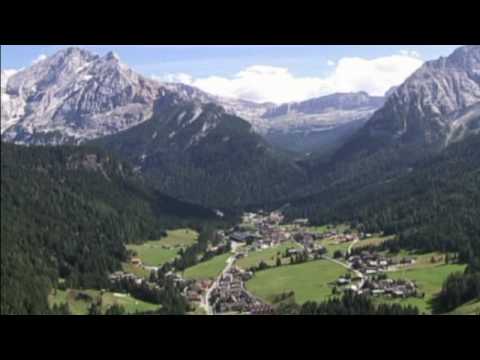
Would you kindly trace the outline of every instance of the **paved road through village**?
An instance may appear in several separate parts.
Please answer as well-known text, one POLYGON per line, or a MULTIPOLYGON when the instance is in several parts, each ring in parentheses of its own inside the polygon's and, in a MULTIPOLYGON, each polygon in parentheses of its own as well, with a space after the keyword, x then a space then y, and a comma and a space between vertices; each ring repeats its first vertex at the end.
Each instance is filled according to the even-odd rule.
POLYGON ((221 273, 215 280, 206 292, 205 296, 203 297, 202 298, 201 304, 200 306, 206 311, 207 315, 214 315, 213 309, 210 303, 210 297, 212 292, 218 285, 219 280, 221 279, 224 274, 228 272, 234 263, 235 261, 235 254, 228 258, 226 262, 226 266, 221 273))

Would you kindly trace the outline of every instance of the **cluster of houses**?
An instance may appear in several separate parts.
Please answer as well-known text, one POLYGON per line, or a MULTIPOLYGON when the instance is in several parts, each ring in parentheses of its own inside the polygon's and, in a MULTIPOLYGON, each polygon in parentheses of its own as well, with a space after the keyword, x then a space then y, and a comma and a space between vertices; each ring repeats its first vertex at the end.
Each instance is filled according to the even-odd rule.
POLYGON ((132 273, 127 273, 122 271, 118 271, 109 275, 109 280, 111 284, 115 287, 125 282, 125 281, 137 287, 142 287, 147 286, 151 290, 161 290, 161 287, 156 283, 147 280, 132 273))
POLYGON ((384 272, 390 269, 395 266, 400 265, 410 265, 415 263, 415 259, 411 257, 403 257, 402 259, 398 260, 390 257, 386 257, 374 252, 365 251, 361 251, 358 255, 349 256, 347 260, 351 268, 360 272, 366 275, 374 275, 378 273, 384 272))
POLYGON ((337 241, 339 243, 343 243, 355 241, 359 239, 358 235, 354 234, 339 234, 334 237, 337 241))
POLYGON ((303 249, 309 256, 313 257, 316 255, 322 255, 327 252, 326 248, 322 245, 315 241, 321 238, 319 234, 303 231, 294 234, 293 237, 296 242, 303 245, 303 249))
POLYGON ((265 224, 275 225, 280 224, 284 218, 283 214, 279 211, 273 211, 269 213, 260 210, 259 212, 255 213, 248 213, 248 212, 244 214, 242 219, 243 223, 247 224, 251 224, 255 226, 260 225, 267 225, 265 224))
POLYGON ((383 279, 374 278, 370 278, 366 280, 363 287, 360 291, 376 296, 385 295, 393 297, 402 298, 417 296, 417 289, 416 284, 409 280, 400 279, 396 280, 387 278, 383 279))
POLYGON ((416 284, 410 280, 398 279, 396 280, 387 278, 385 272, 399 265, 410 265, 415 263, 415 259, 410 257, 404 257, 399 260, 390 257, 386 257, 374 252, 366 251, 360 251, 359 254, 353 255, 348 257, 347 262, 349 266, 354 272, 356 276, 346 276, 338 278, 336 284, 341 287, 344 291, 352 291, 358 294, 366 294, 374 296, 384 296, 402 298, 410 297, 418 295, 416 284))
POLYGON ((225 234, 233 243, 241 243, 248 244, 253 252, 260 249, 265 249, 274 246, 291 239, 292 234, 285 229, 279 226, 284 217, 279 211, 274 211, 270 213, 261 212, 257 213, 246 213, 243 217, 243 226, 237 226, 225 234))
POLYGON ((269 305, 264 303, 253 296, 245 289, 244 282, 248 280, 253 276, 252 272, 243 270, 235 266, 233 266, 218 279, 218 285, 212 292, 210 299, 211 305, 215 312, 216 313, 235 313, 258 314, 265 314, 272 313, 274 309, 269 305))
POLYGON ((358 294, 366 294, 374 296, 385 296, 397 298, 404 298, 416 296, 418 295, 416 284, 410 280, 400 279, 395 280, 385 277, 373 276, 363 279, 360 277, 345 277, 347 276, 338 278, 336 284, 339 286, 345 291, 352 291, 358 294))
POLYGON ((109 275, 109 279, 111 283, 114 283, 119 282, 123 280, 128 280, 137 285, 140 285, 146 280, 132 273, 129 273, 121 271, 117 271, 109 275))
POLYGON ((213 283, 211 280, 206 279, 204 280, 192 280, 186 281, 186 285, 183 290, 184 295, 189 302, 199 303, 202 299, 202 297, 213 283))

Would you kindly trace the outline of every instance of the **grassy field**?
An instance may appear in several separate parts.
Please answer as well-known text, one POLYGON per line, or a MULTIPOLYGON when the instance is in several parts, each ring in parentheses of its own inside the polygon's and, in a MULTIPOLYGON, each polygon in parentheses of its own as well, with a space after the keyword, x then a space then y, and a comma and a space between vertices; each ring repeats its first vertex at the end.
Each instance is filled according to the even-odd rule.
POLYGON ((179 250, 178 248, 165 247, 162 239, 157 241, 149 241, 141 245, 127 245, 127 249, 134 251, 142 261, 143 264, 149 266, 160 266, 165 263, 175 258, 179 250))
POLYGON ((393 234, 392 236, 383 236, 385 237, 379 236, 374 236, 370 238, 366 238, 358 241, 353 247, 354 248, 362 248, 362 247, 374 245, 375 246, 379 245, 386 241, 388 241, 394 238, 393 234))
POLYGON ((133 264, 129 263, 122 263, 122 270, 127 273, 132 273, 136 275, 145 279, 148 279, 150 275, 150 271, 145 269, 145 268, 138 266, 134 266, 133 264))
POLYGON ((447 314, 452 315, 480 315, 480 299, 478 299, 469 302, 459 307, 453 311, 447 314))
POLYGON ((388 273, 388 277, 395 279, 408 279, 413 281, 417 284, 419 291, 425 293, 425 297, 422 299, 418 298, 396 299, 379 299, 378 302, 396 302, 402 304, 410 304, 418 307, 421 313, 431 313, 431 306, 430 302, 433 298, 441 289, 443 283, 450 273, 459 271, 462 272, 465 270, 465 265, 455 264, 444 264, 430 265, 423 267, 419 267, 391 272, 388 273))
POLYGON ((76 299, 75 294, 79 291, 88 294, 95 302, 101 295, 102 301, 102 312, 104 312, 111 306, 115 304, 123 306, 127 313, 134 313, 138 311, 149 311, 159 309, 162 305, 151 304, 134 298, 126 294, 119 294, 108 292, 104 292, 102 296, 100 290, 78 290, 71 289, 64 291, 58 289, 54 295, 53 291, 49 296, 49 305, 57 304, 68 303, 71 312, 75 315, 84 315, 88 314, 88 310, 92 302, 88 300, 82 300, 76 299))
POLYGON ((166 246, 173 247, 187 247, 193 245, 196 241, 198 237, 198 233, 196 231, 189 229, 176 229, 178 230, 167 231, 167 237, 161 239, 162 244, 166 246))
POLYGON ((217 277, 226 266, 227 259, 231 256, 231 253, 228 253, 216 256, 209 260, 205 262, 200 263, 196 265, 186 269, 182 275, 187 279, 196 279, 194 280, 203 279, 213 279, 217 277))
POLYGON ((301 247, 299 244, 293 241, 290 241, 275 247, 257 251, 249 252, 247 257, 239 259, 236 263, 239 267, 246 269, 250 267, 258 265, 262 260, 268 264, 273 266, 276 262, 277 255, 278 251, 281 255, 280 257, 283 263, 288 263, 289 259, 287 258, 283 259, 286 250, 290 248, 296 248, 301 247))
POLYGON ((347 270, 341 266, 326 260, 318 260, 300 264, 292 265, 288 265, 257 272, 253 278, 246 283, 247 289, 267 302, 271 302, 275 296, 285 292, 294 291, 296 303, 302 304, 308 300, 322 301, 326 299, 331 295, 332 289, 329 283, 334 282, 339 277, 345 274, 347 270))
POLYGON ((173 260, 177 255, 180 248, 189 246, 195 243, 198 237, 198 233, 190 229, 177 229, 179 230, 168 231, 166 237, 159 240, 146 242, 140 245, 134 245, 130 244, 126 246, 128 249, 133 251, 138 254, 144 265, 151 266, 160 266, 169 261, 173 260))

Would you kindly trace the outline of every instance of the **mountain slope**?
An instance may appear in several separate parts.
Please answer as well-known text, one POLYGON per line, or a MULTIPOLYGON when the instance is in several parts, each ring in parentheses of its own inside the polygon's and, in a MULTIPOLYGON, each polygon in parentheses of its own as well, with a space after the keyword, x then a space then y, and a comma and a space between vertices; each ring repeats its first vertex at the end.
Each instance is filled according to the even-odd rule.
POLYGON ((120 132, 139 124, 151 117, 155 100, 174 92, 181 100, 218 104, 224 107, 228 113, 240 115, 255 124, 260 117, 273 104, 258 104, 251 102, 213 96, 193 87, 184 84, 162 83, 142 76, 133 71, 113 53, 109 53, 102 57, 79 48, 72 47, 61 50, 49 57, 17 72, 2 70, 1 102, 2 108, 1 127, 2 139, 5 141, 28 144, 78 144, 87 140, 120 132))
POLYGON ((148 177, 157 188, 173 196, 181 199, 214 207, 232 207, 255 202, 288 197, 288 188, 305 180, 302 170, 286 158, 275 153, 271 147, 258 135, 254 133, 249 123, 233 115, 228 114, 223 108, 213 104, 203 104, 196 102, 184 102, 176 94, 157 100, 152 119, 124 132, 93 141, 92 144, 98 145, 116 153, 128 160, 140 171, 148 177))
POLYGON ((480 224, 477 220, 480 214, 480 135, 472 135, 466 139, 452 144, 439 154, 418 162, 414 169, 400 176, 396 176, 386 180, 372 181, 361 186, 357 184, 333 186, 318 194, 293 203, 289 211, 291 216, 306 216, 316 223, 351 221, 355 224, 362 224, 362 230, 369 232, 384 231, 388 234, 401 234, 398 244, 402 247, 430 251, 460 251, 464 261, 469 261, 472 256, 480 257, 480 224))
POLYGON ((426 63, 391 93, 383 107, 374 114, 363 129, 346 144, 342 148, 337 155, 336 160, 356 158, 367 155, 392 145, 402 145, 424 147, 434 150, 442 149, 453 141, 460 140, 464 135, 480 132, 480 125, 477 120, 480 113, 478 106, 480 102, 480 45, 459 47, 450 56, 426 63), (469 116, 465 117, 465 112, 469 112, 469 116))
POLYGON ((313 181, 304 188, 296 191, 295 195, 300 197, 320 192, 333 186, 353 191, 373 183, 384 181, 409 172, 417 166, 424 159, 437 154, 450 144, 479 132, 480 118, 479 83, 478 70, 480 46, 461 47, 448 57, 426 63, 402 84, 391 92, 384 106, 375 112, 365 125, 346 141, 343 146, 327 158, 309 159, 305 162, 313 181))
POLYGON ((159 95, 160 85, 135 73, 119 61, 115 54, 110 53, 103 57, 98 56, 78 48, 67 48, 15 74, 8 79, 5 91, 8 97, 2 96, 2 105, 15 103, 11 110, 2 115, 2 140, 7 141, 32 144, 45 144, 78 143, 84 140, 123 130, 145 120, 150 116, 154 99, 159 95))
POLYGON ((215 220, 215 215, 209 210, 180 202, 146 188, 125 163, 119 162, 100 150, 83 147, 26 147, 2 143, 1 158, 1 312, 12 314, 35 314, 47 312, 47 297, 49 289, 62 277, 70 287, 105 287, 108 273, 120 269, 120 261, 127 259, 124 243, 160 238, 166 228, 200 222, 215 220))

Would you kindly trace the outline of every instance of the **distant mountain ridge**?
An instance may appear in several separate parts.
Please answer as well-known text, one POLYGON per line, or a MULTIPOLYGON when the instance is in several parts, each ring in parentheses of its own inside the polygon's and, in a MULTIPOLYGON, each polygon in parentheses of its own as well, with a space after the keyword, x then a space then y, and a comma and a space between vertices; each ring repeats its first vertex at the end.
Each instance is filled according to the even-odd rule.
POLYGON ((268 141, 277 146, 299 152, 323 152, 335 150, 354 133, 365 124, 372 114, 384 104, 385 98, 378 96, 370 96, 364 92, 355 93, 338 93, 311 99, 301 102, 283 104, 269 110, 262 116, 268 123, 264 135, 268 141))
POLYGON ((2 106, 1 131, 3 140, 22 144, 78 144, 88 140, 117 133, 135 126, 149 119, 152 115, 154 102, 161 97, 174 93, 183 101, 193 101, 205 104, 214 103, 224 108, 227 113, 238 116, 248 121, 258 133, 301 131, 318 131, 319 125, 342 125, 347 121, 368 116, 382 98, 370 97, 366 93, 346 94, 336 94, 293 104, 285 104, 278 106, 272 103, 260 103, 212 95, 194 87, 185 84, 159 82, 138 74, 122 63, 116 54, 110 52, 104 56, 99 56, 80 48, 73 47, 61 50, 49 57, 36 63, 29 67, 16 72, 2 70, 2 80, 1 99, 2 106), (295 117, 293 122, 288 119, 279 119, 286 107, 295 117))
POLYGON ((365 92, 359 92, 355 93, 336 93, 300 102, 286 103, 273 108, 261 116, 264 118, 273 118, 293 112, 307 114, 318 114, 335 110, 354 110, 360 108, 365 108, 376 109, 381 107, 384 102, 384 97, 378 96, 370 96, 365 92))

